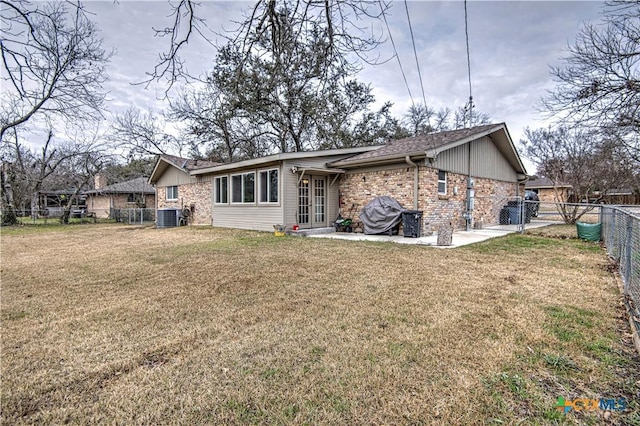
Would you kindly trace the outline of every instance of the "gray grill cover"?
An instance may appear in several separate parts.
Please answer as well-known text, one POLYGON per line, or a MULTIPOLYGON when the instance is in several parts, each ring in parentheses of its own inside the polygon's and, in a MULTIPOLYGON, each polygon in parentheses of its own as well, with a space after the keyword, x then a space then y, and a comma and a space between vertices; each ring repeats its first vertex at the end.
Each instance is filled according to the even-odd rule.
POLYGON ((374 199, 365 206, 360 213, 360 219, 364 226, 364 234, 377 234, 387 232, 402 221, 402 212, 406 210, 393 198, 388 196, 379 196, 374 199))

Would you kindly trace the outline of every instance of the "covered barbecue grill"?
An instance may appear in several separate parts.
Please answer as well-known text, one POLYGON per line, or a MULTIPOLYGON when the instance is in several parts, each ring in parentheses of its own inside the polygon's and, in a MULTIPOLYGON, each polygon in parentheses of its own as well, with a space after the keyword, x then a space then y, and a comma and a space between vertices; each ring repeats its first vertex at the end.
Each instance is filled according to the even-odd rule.
POLYGON ((401 206, 394 198, 387 196, 379 196, 374 199, 365 206, 360 213, 360 219, 364 226, 364 234, 397 234, 402 218, 402 213, 407 210, 401 206))

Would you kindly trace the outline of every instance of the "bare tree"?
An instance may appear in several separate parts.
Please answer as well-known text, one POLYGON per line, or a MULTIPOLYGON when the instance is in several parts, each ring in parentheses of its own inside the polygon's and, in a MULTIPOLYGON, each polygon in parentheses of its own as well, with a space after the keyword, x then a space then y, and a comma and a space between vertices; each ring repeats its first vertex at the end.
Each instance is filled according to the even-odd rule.
MULTIPOLYGON (((184 95, 172 105, 171 115, 173 119, 186 121, 188 134, 205 139, 205 145, 212 144, 209 152, 219 160, 232 161, 246 155, 263 154, 267 152, 291 152, 358 144, 352 136, 357 128, 372 134, 369 129, 376 123, 384 123, 381 117, 389 111, 371 112, 368 106, 374 101, 370 87, 353 79, 353 69, 342 49, 341 35, 334 35, 326 23, 328 10, 318 15, 315 3, 293 2, 285 1, 279 4, 275 2, 257 4, 254 13, 262 14, 262 19, 250 18, 242 27, 238 37, 219 50, 214 68, 208 76, 203 89, 184 95)), ((356 43, 357 38, 350 38, 348 43, 356 43)), ((325 5, 334 7, 331 1, 325 5)))
POLYGON ((557 86, 543 101, 543 107, 566 125, 570 124, 583 127, 589 127, 608 132, 613 131, 620 135, 626 133, 625 138, 620 140, 628 143, 630 148, 637 152, 640 148, 635 137, 640 129, 640 0, 628 1, 615 0, 607 2, 604 11, 604 23, 586 23, 577 35, 575 43, 568 48, 568 53, 562 66, 551 68, 551 73, 557 82, 557 86))
POLYGON ((449 129, 462 129, 462 128, 488 124, 491 122, 490 116, 475 109, 471 108, 467 106, 461 107, 456 109, 452 118, 451 123, 449 126, 449 129))
POLYGON ((423 134, 432 133, 434 129, 431 124, 431 119, 435 116, 436 112, 434 109, 424 104, 415 104, 410 107, 408 111, 404 116, 404 122, 408 130, 412 136, 417 136, 423 134))
POLYGON ((537 166, 538 174, 551 180, 554 186, 555 201, 559 202, 558 210, 566 223, 573 224, 585 213, 591 209, 566 203, 570 202, 597 203, 610 189, 619 189, 621 185, 632 184, 637 178, 637 169, 626 162, 624 154, 619 151, 620 144, 613 138, 603 137, 598 130, 579 130, 560 127, 556 129, 525 129, 526 139, 521 142, 525 148, 527 155, 537 166), (571 188, 570 193, 564 190, 568 184, 571 188))
MULTIPOLYGON (((83 162, 78 158, 100 159, 100 161, 91 160, 91 164, 103 164, 111 158, 107 152, 107 148, 101 141, 97 134, 78 133, 71 137, 56 138, 51 129, 45 140, 37 150, 28 150, 18 139, 16 132, 12 132, 12 138, 8 138, 3 145, 2 155, 4 169, 7 173, 3 190, 6 202, 24 208, 29 205, 32 217, 37 218, 45 208, 41 204, 40 193, 44 190, 76 188, 78 177, 72 175, 83 168, 77 165, 83 162)), ((11 220, 4 220, 3 223, 8 224, 11 220)))
MULTIPOLYGON (((343 65, 358 69, 361 63, 346 59, 353 56, 369 63, 379 63, 380 59, 375 49, 383 40, 383 34, 373 35, 370 28, 361 23, 366 19, 380 19, 389 8, 389 2, 378 0, 351 0, 347 1, 335 0, 258 0, 242 22, 238 22, 238 28, 224 36, 248 57, 263 36, 268 34, 274 46, 281 33, 283 25, 292 26, 296 37, 306 38, 309 31, 319 31, 326 35, 325 53, 333 61, 342 61, 343 65), (286 10, 287 20, 283 19, 282 10, 286 10)), ((178 80, 200 80, 198 76, 189 75, 180 53, 190 41, 196 36, 212 45, 211 37, 214 33, 198 14, 198 3, 192 0, 180 0, 171 4, 170 24, 162 28, 154 28, 156 36, 166 38, 169 42, 167 49, 159 55, 158 62, 143 84, 148 84, 154 81, 165 81, 167 85, 165 96, 178 80)), ((277 50, 273 50, 272 54, 278 55, 277 50)))
POLYGON ((114 147, 118 147, 127 151, 128 157, 133 158, 140 156, 144 156, 162 154, 174 154, 181 155, 184 147, 182 141, 169 133, 167 130, 167 124, 162 114, 156 114, 152 111, 145 113, 134 107, 131 107, 122 114, 118 114, 111 128, 109 138, 112 140, 114 147))
POLYGON ((60 118, 70 123, 101 118, 105 93, 102 85, 106 80, 104 69, 110 55, 104 51, 95 26, 85 15, 80 2, 71 6, 63 2, 46 3, 0 0, 0 14, 3 24, 3 37, 0 43, 2 62, 3 95, 0 102, 0 140, 4 141, 4 136, 7 131, 39 116, 44 117, 50 121, 60 118))
POLYGON ((92 178, 103 169, 105 162, 105 158, 101 151, 92 149, 88 146, 84 151, 69 157, 64 162, 64 173, 61 177, 66 178, 66 186, 73 189, 72 195, 70 196, 61 216, 60 221, 64 224, 68 223, 74 203, 77 204, 77 200, 79 196, 84 190, 88 189, 88 185, 92 178))
MULTIPOLYGON (((172 102, 167 116, 172 120, 183 123, 184 137, 191 139, 192 147, 192 152, 196 157, 203 156, 215 161, 231 162, 246 158, 242 148, 259 140, 261 132, 260 127, 251 122, 244 110, 232 101, 215 83, 211 76, 201 90, 185 90, 172 102), (200 149, 204 147, 204 152, 200 149)), ((259 155, 261 150, 255 153, 259 155)))
POLYGON ((488 114, 460 107, 452 114, 451 109, 447 107, 436 110, 423 104, 417 104, 411 106, 403 118, 403 124, 409 135, 414 136, 450 130, 460 129, 469 126, 469 122, 473 125, 481 125, 490 123, 490 118, 488 114))

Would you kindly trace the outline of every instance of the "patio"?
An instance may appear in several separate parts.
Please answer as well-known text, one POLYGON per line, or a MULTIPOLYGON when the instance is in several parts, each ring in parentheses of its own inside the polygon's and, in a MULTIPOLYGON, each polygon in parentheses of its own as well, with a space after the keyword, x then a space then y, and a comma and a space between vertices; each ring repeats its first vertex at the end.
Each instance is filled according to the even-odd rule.
MULTIPOLYGON (((354 233, 334 232, 332 228, 326 228, 333 232, 315 233, 305 233, 304 236, 315 238, 327 238, 360 241, 391 242, 401 244, 426 245, 444 249, 458 247, 479 242, 513 233, 518 232, 519 225, 496 225, 478 229, 473 229, 469 231, 454 231, 452 239, 452 244, 447 246, 437 246, 437 234, 415 238, 411 238, 400 235, 368 235, 361 233, 354 233)), ((525 229, 532 229, 560 223, 556 221, 541 221, 536 220, 525 225, 525 229)))

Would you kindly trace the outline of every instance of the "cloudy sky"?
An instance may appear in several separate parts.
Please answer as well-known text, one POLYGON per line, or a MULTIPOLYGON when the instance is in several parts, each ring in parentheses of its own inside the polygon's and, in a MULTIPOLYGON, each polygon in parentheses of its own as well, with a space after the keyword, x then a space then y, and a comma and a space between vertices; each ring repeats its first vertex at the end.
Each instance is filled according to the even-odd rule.
MULTIPOLYGON (((525 126, 538 127, 546 125, 536 107, 544 92, 553 87, 548 66, 561 64, 561 59, 583 23, 599 21, 603 4, 599 2, 559 1, 472 1, 468 3, 472 87, 476 110, 489 114, 493 122, 506 122, 514 141, 520 140, 525 126)), ((109 69, 110 108, 112 112, 122 111, 130 106, 158 111, 165 107, 159 99, 165 86, 153 84, 148 87, 130 84, 143 81, 156 62, 159 54, 167 48, 167 40, 155 37, 152 29, 170 25, 170 5, 163 1, 121 1, 87 2, 87 8, 102 31, 106 48, 115 50, 109 69)), ((418 59, 422 74, 426 101, 431 106, 457 108, 468 101, 468 89, 464 23, 464 3, 460 1, 409 1, 407 5, 415 38, 418 59)), ((395 58, 381 65, 367 65, 359 75, 360 80, 371 84, 378 104, 388 101, 394 102, 393 114, 400 118, 412 104, 395 58)), ((414 100, 420 103, 422 95, 404 2, 394 1, 387 17, 414 100)), ((198 12, 211 30, 220 33, 234 28, 236 22, 252 7, 254 1, 201 1, 198 12)), ((183 53, 191 73, 200 74, 212 66, 216 51, 215 47, 201 40, 194 39, 183 53)), ((393 56, 392 44, 388 42, 379 47, 380 57, 387 59, 393 56)), ((376 33, 381 31, 384 24, 380 22, 362 23, 376 33)), ((223 39, 211 33, 211 41, 222 45, 223 39)))

